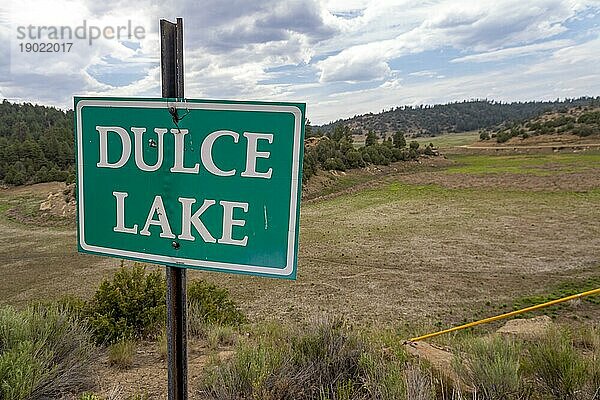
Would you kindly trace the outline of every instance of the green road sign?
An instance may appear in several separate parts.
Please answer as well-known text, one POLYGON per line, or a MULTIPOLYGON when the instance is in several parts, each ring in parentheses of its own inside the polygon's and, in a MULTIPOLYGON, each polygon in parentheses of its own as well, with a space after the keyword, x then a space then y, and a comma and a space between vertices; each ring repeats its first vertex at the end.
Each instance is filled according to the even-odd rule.
POLYGON ((75 126, 77 157, 78 243, 79 251, 176 266, 296 279, 305 104, 196 100, 113 98, 76 98, 75 102, 75 126))

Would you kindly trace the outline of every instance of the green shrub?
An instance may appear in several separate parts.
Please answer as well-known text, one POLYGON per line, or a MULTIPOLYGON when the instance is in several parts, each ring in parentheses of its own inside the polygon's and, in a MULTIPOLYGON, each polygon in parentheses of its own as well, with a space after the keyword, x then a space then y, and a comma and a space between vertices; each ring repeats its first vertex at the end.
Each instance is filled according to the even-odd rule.
POLYGON ((402 149, 398 148, 392 148, 392 160, 395 161, 402 161, 406 159, 406 155, 405 157, 406 152, 402 149))
POLYGON ((496 136, 496 141, 499 143, 504 143, 506 142, 514 136, 508 131, 501 131, 503 132, 499 132, 496 136))
POLYGON ((586 363, 582 356, 576 352, 569 334, 565 331, 557 329, 552 329, 541 339, 529 345, 529 359, 528 369, 539 385, 542 390, 556 399, 575 399, 578 393, 583 389, 586 378, 586 363))
POLYGON ((528 397, 528 388, 524 387, 520 356, 521 348, 513 339, 499 337, 491 338, 478 338, 465 342, 462 346, 461 351, 454 361, 455 369, 466 385, 472 387, 477 394, 478 398, 489 400, 514 399, 523 399, 528 397))
POLYGON ((265 389, 266 381, 283 362, 285 349, 272 342, 264 342, 253 344, 244 342, 237 346, 235 356, 223 363, 217 358, 214 364, 205 369, 199 392, 200 398, 225 400, 226 399, 274 399, 275 397, 269 396, 265 389))
POLYGON ((122 267, 115 274, 112 280, 104 280, 95 294, 88 309, 88 320, 93 332, 96 342, 109 344, 125 339, 142 338, 155 333, 165 324, 166 310, 165 296, 166 294, 165 279, 159 271, 147 273, 144 267, 137 265, 130 268, 122 267))
MULTIPOLYGON (((44 367, 40 361, 38 361, 37 353, 43 351, 42 347, 35 343, 30 341, 25 341, 20 343, 16 343, 12 348, 3 350, 0 360, 0 374, 2 385, 2 399, 22 399, 29 398, 42 374, 44 367)), ((43 357, 48 358, 46 354, 41 354, 43 357)))
POLYGON ((364 160, 363 160, 360 152, 356 150, 350 150, 346 155, 346 162, 349 168, 358 168, 364 166, 364 160))
POLYGON ((208 325, 205 321, 205 313, 203 307, 202 308, 196 300, 192 302, 188 301, 187 316, 187 330, 188 334, 192 337, 204 339, 208 338, 207 337, 207 327, 208 325))
POLYGON ((600 131, 599 129, 594 129, 593 127, 585 125, 581 125, 574 128, 573 131, 574 134, 582 137, 586 137, 591 135, 600 131))
POLYGON ((595 396, 600 398, 600 329, 595 329, 595 334, 598 335, 597 338, 596 344, 592 351, 591 358, 588 363, 589 389, 590 394, 594 394, 595 396))
POLYGON ((336 157, 331 157, 333 158, 328 158, 323 164, 323 169, 328 170, 335 170, 344 171, 346 168, 343 162, 340 158, 336 157))
POLYGON ((136 343, 132 340, 122 340, 109 346, 108 351, 108 361, 111 366, 115 366, 122 369, 127 369, 133 366, 134 357, 136 352, 136 343))
POLYGON ((188 318, 190 326, 190 330, 201 329, 202 323, 208 323, 237 326, 245 322, 246 318, 231 298, 227 289, 221 288, 202 280, 192 282, 188 285, 187 292, 188 303, 189 307, 188 318))
POLYGON ((311 149, 304 147, 304 156, 302 165, 303 169, 302 174, 302 179, 303 183, 306 183, 310 177, 317 173, 318 166, 318 162, 316 152, 311 149))
POLYGON ((393 154, 391 147, 383 144, 377 146, 377 148, 379 152, 383 158, 383 162, 387 165, 392 160, 393 154))
POLYGON ((362 376, 360 377, 361 385, 362 398, 377 399, 397 399, 404 398, 406 393, 406 389, 404 377, 404 364, 394 357, 381 350, 376 350, 372 348, 369 351, 363 352, 359 361, 360 370, 362 376))
POLYGON ((70 313, 75 316, 80 317, 84 317, 86 312, 86 301, 80 298, 73 295, 64 295, 56 302, 58 307, 70 313))
MULTIPOLYGON (((124 340, 139 339, 158 334, 165 324, 166 310, 166 287, 164 278, 160 271, 147 273, 142 266, 137 265, 131 268, 122 267, 111 280, 104 280, 88 306, 85 313, 97 343, 102 344, 111 344, 124 340)), ((202 337, 205 333, 205 324, 239 325, 245 322, 246 318, 231 298, 227 290, 203 281, 193 281, 187 287, 188 303, 188 328, 191 336, 202 337)), ((68 304, 79 304, 70 299, 68 304)), ((80 307, 68 306, 69 309, 80 307)))
POLYGON ((372 130, 369 130, 365 138, 365 146, 372 146, 377 144, 378 143, 377 136, 372 130))
POLYGON ((577 348, 581 348, 583 352, 587 355, 587 377, 588 375, 587 391, 588 397, 592 399, 596 399, 600 398, 600 325, 586 325, 578 329, 574 335, 574 344, 577 348))
POLYGON ((9 307, 0 309, 0 399, 8 400, 58 398, 68 392, 88 389, 92 384, 90 367, 95 350, 86 326, 68 312, 55 306, 36 306, 19 312, 9 307))
MULTIPOLYGON (((600 395, 600 347, 596 347, 593 351, 593 354, 591 355, 591 359, 588 364, 589 368, 588 375, 589 373, 589 392, 598 398, 600 395)), ((600 332, 597 333, 600 334, 600 332)))
POLYGON ((213 325, 208 325, 207 330, 207 337, 208 345, 209 349, 215 350, 222 346, 231 346, 235 344, 236 338, 236 333, 231 326, 213 325))
POLYGON ((600 111, 592 111, 581 114, 577 120, 578 123, 587 124, 600 124, 600 111))
POLYGON ((387 165, 392 160, 386 156, 392 157, 392 153, 390 149, 385 146, 376 144, 369 146, 361 147, 360 150, 362 158, 365 162, 370 163, 377 165, 387 165))
POLYGON ((253 341, 243 341, 238 344, 234 357, 224 361, 218 360, 205 371, 199 391, 202 398, 217 399, 346 399, 354 398, 367 399, 396 399, 402 396, 404 392, 401 364, 386 358, 384 353, 373 350, 364 339, 339 319, 321 321, 314 326, 302 331, 287 329, 282 332, 278 329, 270 329, 262 333, 253 341))
POLYGON ((394 147, 400 149, 405 147, 406 145, 406 140, 403 132, 397 131, 393 136, 393 143, 394 147))
POLYGON ((340 384, 349 382, 353 385, 360 383, 356 378, 360 373, 360 362, 362 353, 366 350, 363 341, 340 320, 333 320, 320 323, 310 329, 306 334, 292 338, 291 347, 291 363, 285 365, 278 372, 274 379, 287 381, 290 375, 301 377, 295 381, 296 387, 292 388, 289 398, 318 398, 320 393, 326 393, 326 397, 334 397, 340 384))

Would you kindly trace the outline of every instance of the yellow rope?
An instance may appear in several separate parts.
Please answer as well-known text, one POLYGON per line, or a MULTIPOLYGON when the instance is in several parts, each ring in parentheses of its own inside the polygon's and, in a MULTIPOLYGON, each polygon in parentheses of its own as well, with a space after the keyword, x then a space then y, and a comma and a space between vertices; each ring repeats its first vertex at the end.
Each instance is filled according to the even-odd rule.
POLYGON ((600 294, 600 288, 573 295, 533 306, 522 309, 476 321, 444 330, 409 339, 408 342, 414 342, 419 341, 440 335, 447 333, 464 329, 478 325, 502 319, 539 309, 557 304, 563 302, 580 298, 596 294, 600 294))

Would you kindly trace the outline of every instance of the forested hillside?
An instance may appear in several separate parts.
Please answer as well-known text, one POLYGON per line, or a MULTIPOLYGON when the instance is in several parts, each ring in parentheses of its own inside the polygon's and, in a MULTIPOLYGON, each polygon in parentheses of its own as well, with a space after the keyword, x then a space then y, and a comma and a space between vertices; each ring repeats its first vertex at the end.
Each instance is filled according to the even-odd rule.
MULTIPOLYGON (((448 132, 459 132, 480 129, 492 129, 499 130, 503 127, 513 127, 518 123, 550 111, 562 111, 578 107, 600 107, 600 96, 549 102, 501 103, 486 100, 413 107, 402 106, 377 114, 370 113, 319 127, 307 126, 306 137, 327 135, 331 140, 317 143, 305 153, 305 178, 309 177, 316 168, 335 169, 353 168, 368 164, 385 164, 393 161, 415 158, 418 152, 427 149, 405 148, 405 142, 400 145, 399 137, 430 136, 448 132), (352 136, 356 134, 366 134, 366 146, 357 149, 353 146, 352 136), (387 136, 390 140, 379 144, 376 136, 387 136), (390 137, 396 135, 393 142, 390 137)), ((75 177, 74 159, 73 112, 59 110, 55 108, 29 104, 15 104, 4 100, 0 105, 0 183, 15 185, 52 181, 73 181, 75 177)))
POLYGON ((498 143, 504 143, 514 137, 518 137, 525 139, 534 136, 562 134, 569 134, 576 135, 580 137, 596 136, 600 135, 600 107, 586 106, 587 107, 580 106, 554 112, 548 112, 536 117, 520 123, 505 123, 499 126, 496 130, 492 131, 482 130, 480 134, 480 139, 483 140, 495 139, 498 143))
POLYGON ((548 111, 565 109, 576 106, 600 105, 600 97, 583 97, 576 99, 566 99, 562 101, 542 102, 537 101, 505 103, 485 100, 466 101, 439 105, 401 106, 376 114, 370 113, 343 120, 339 120, 319 127, 313 127, 312 132, 316 134, 320 131, 327 133, 332 131, 338 124, 347 126, 356 134, 365 134, 370 130, 381 136, 388 136, 399 131, 409 136, 434 136, 445 133, 461 132, 482 129, 489 129, 508 121, 519 122, 542 114, 548 111))
POLYGON ((74 163, 73 111, 66 112, 50 107, 28 104, 14 104, 4 100, 0 105, 0 182, 16 185, 52 181, 73 181, 75 176, 74 163))

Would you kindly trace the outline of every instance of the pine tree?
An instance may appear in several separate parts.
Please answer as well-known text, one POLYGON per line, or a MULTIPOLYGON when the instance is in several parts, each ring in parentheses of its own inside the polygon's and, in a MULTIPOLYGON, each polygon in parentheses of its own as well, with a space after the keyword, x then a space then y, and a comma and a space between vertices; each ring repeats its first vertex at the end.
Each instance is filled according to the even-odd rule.
POLYGON ((398 132, 395 133, 393 137, 393 141, 394 147, 399 148, 404 148, 406 145, 406 140, 403 132, 398 131, 398 132))
POLYGON ((377 142, 377 137, 375 133, 371 130, 366 134, 365 146, 371 146, 376 144, 377 142))

